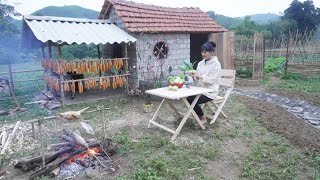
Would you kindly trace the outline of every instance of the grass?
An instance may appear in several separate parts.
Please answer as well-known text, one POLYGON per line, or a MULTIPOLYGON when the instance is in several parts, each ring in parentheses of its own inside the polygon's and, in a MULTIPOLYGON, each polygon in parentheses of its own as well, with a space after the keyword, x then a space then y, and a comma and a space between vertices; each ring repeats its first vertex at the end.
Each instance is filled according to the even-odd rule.
MULTIPOLYGON (((15 92, 18 101, 23 108, 28 108, 28 111, 10 116, 0 116, 0 123, 6 123, 15 121, 18 119, 22 120, 26 120, 34 118, 40 116, 44 116, 48 115, 48 111, 39 109, 36 105, 25 105, 23 104, 32 101, 32 98, 36 92, 39 92, 44 89, 44 81, 33 81, 31 82, 23 82, 14 84, 15 88, 15 92)), ((10 97, 8 92, 2 91, 0 94, 0 109, 5 110, 9 110, 16 107, 14 100, 10 97)), ((36 72, 32 73, 21 73, 13 75, 13 80, 18 80, 37 79, 43 77, 43 72, 36 72)), ((41 69, 41 65, 38 63, 28 63, 24 64, 16 64, 12 65, 12 71, 30 70, 41 69)), ((5 65, 0 65, 0 72, 8 72, 8 67, 5 65)), ((3 75, 4 78, 8 79, 8 75, 3 75)))
MULTIPOLYGON (((223 160, 226 153, 224 150, 224 144, 230 140, 239 141, 250 147, 249 151, 245 153, 247 155, 240 157, 242 164, 236 164, 242 170, 239 179, 302 179, 311 171, 318 174, 311 174, 309 177, 316 177, 319 173, 319 165, 320 159, 318 155, 307 155, 300 150, 292 146, 284 139, 280 136, 266 130, 259 122, 252 118, 249 112, 244 108, 242 104, 237 103, 235 99, 231 97, 233 104, 227 104, 233 108, 232 110, 245 119, 242 125, 238 125, 224 131, 223 129, 203 131, 200 134, 204 141, 189 141, 176 145, 169 142, 169 138, 163 136, 163 133, 152 130, 143 130, 144 136, 137 142, 132 140, 133 135, 126 129, 122 129, 121 132, 116 134, 113 138, 121 145, 118 154, 123 156, 129 160, 128 166, 133 167, 126 175, 119 176, 118 179, 137 179, 141 180, 150 179, 188 179, 192 177, 195 179, 213 179, 214 174, 207 170, 208 166, 223 160), (192 173, 187 169, 198 168, 192 173), (304 172, 306 168, 308 171, 304 172)), ((231 157, 230 163, 239 161, 234 153, 231 157)), ((185 133, 194 127, 189 125, 185 133)))
MULTIPOLYGON (((253 118, 244 105, 238 102, 236 97, 231 96, 224 109, 229 116, 228 121, 221 118, 213 125, 211 125, 205 130, 201 130, 197 129, 192 121, 188 121, 178 137, 175 144, 170 142, 170 134, 159 129, 150 129, 146 128, 146 122, 142 122, 136 126, 131 124, 121 127, 113 128, 115 133, 107 133, 120 145, 117 154, 126 162, 122 165, 123 170, 116 174, 115 179, 136 179, 140 180, 157 179, 218 179, 224 176, 233 175, 238 179, 320 179, 320 155, 308 150, 302 150, 295 147, 290 144, 282 137, 272 132, 267 131, 257 120, 253 118), (229 169, 225 175, 221 172, 214 172, 213 167, 221 167, 229 169)), ((133 118, 130 112, 139 112, 139 108, 136 104, 144 101, 137 101, 133 98, 127 97, 114 100, 104 100, 93 103, 92 102, 69 106, 51 113, 52 114, 62 111, 80 109, 87 107, 95 110, 97 106, 112 108, 106 112, 107 121, 117 122, 118 119, 129 118, 133 118)), ((8 116, 0 117, 0 122, 11 122, 19 120, 26 120, 43 115, 49 114, 46 110, 41 110, 36 106, 28 106, 28 112, 9 117, 8 116)), ((32 85, 21 86, 19 102, 29 102, 31 99, 31 95, 37 91, 37 85, 32 85), (26 92, 29 96, 23 96, 26 92)), ((102 135, 101 118, 101 113, 97 113, 90 114, 84 114, 84 119, 88 120, 93 126, 99 135, 102 135)), ((14 154, 5 154, 4 161, 7 166, 13 158, 31 155, 37 151, 18 150, 14 147, 14 154)), ((151 114, 140 113, 140 118, 148 119, 151 114)), ((9 101, 2 107, 6 107, 10 106, 9 101)))
POLYGON ((320 77, 316 77, 318 76, 303 78, 300 74, 296 73, 291 73, 276 80, 272 78, 270 78, 274 75, 270 73, 267 74, 266 73, 262 79, 260 79, 260 84, 264 85, 269 90, 281 90, 297 92, 306 93, 320 93, 320 89, 319 87, 320 81, 320 77))
MULTIPOLYGON (((252 118, 252 116, 241 103, 237 102, 236 98, 232 96, 226 106, 225 112, 231 116, 229 122, 230 126, 225 126, 222 119, 215 125, 203 131, 196 129, 194 125, 189 125, 184 128, 177 140, 178 144, 171 143, 169 133, 156 129, 148 129, 140 124, 133 127, 123 127, 112 135, 112 139, 120 145, 116 155, 127 162, 123 166, 124 170, 112 178, 117 179, 134 179, 138 180, 157 179, 213 179, 219 177, 210 170, 210 167, 221 166, 220 162, 224 162, 228 164, 226 168, 232 168, 227 172, 232 173, 238 172, 234 168, 239 169, 238 179, 303 179, 304 176, 314 178, 319 177, 320 171, 320 155, 310 151, 303 151, 292 146, 284 139, 280 136, 266 130, 259 122, 252 118), (228 148, 233 146, 231 142, 238 142, 242 145, 249 148, 244 151, 236 151, 228 148), (185 138, 188 133, 192 135, 185 141, 180 141, 179 138, 185 138), (136 136, 135 132, 142 133, 142 136, 136 136)), ((96 108, 96 106, 113 108, 107 112, 107 118, 115 121, 125 115, 128 108, 133 105, 136 108, 131 98, 123 98, 111 101, 101 101, 94 103, 85 103, 74 106, 67 106, 62 110, 79 109, 86 107, 96 108)), ((101 133, 100 113, 94 114, 85 114, 84 118, 89 119, 94 128, 101 133)), ((21 157, 27 155, 32 155, 35 151, 19 151, 19 153, 10 154, 5 157, 5 163, 8 163, 14 157, 21 157)), ((142 117, 147 114, 141 114, 142 117)))
POLYGON ((268 84, 268 88, 272 90, 277 89, 284 90, 288 90, 300 92, 305 93, 320 93, 320 89, 319 87, 320 81, 320 77, 312 77, 314 78, 300 79, 286 79, 276 83, 272 83, 268 84))

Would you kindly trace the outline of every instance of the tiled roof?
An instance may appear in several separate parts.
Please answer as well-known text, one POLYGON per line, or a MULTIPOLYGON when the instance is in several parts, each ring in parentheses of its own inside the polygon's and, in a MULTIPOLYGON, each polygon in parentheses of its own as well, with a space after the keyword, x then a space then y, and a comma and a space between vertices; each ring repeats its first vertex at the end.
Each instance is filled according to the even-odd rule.
POLYGON ((114 8, 117 15, 123 20, 128 31, 133 32, 198 32, 223 32, 227 31, 227 30, 209 17, 206 13, 202 11, 198 8, 173 8, 149 5, 121 0, 106 0, 100 13, 99 19, 104 19, 108 18, 108 14, 112 7, 114 8))

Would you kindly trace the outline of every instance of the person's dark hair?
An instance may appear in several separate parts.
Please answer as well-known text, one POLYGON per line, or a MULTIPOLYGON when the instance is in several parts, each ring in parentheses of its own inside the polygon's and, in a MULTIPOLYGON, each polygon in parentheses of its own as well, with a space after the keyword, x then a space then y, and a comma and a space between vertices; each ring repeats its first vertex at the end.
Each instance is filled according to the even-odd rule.
POLYGON ((201 51, 214 52, 215 51, 216 43, 212 41, 211 41, 204 43, 201 47, 201 51))

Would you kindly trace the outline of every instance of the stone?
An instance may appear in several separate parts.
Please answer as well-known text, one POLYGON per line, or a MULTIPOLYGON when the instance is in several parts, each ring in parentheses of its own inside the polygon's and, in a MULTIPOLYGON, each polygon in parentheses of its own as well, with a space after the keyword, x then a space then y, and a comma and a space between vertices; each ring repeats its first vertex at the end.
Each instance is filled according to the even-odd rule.
POLYGON ((0 110, 0 116, 4 115, 8 115, 9 113, 9 111, 5 110, 0 110))
POLYGON ((290 103, 291 101, 289 98, 286 102, 286 104, 290 103))
POLYGON ((280 105, 283 107, 287 109, 291 109, 292 107, 285 105, 280 105))
POLYGON ((272 99, 268 97, 267 98, 267 102, 272 102, 272 99))
POLYGON ((313 115, 318 115, 318 112, 314 112, 316 113, 313 113, 313 115))
POLYGON ((320 125, 320 121, 310 120, 307 121, 313 125, 320 125))
POLYGON ((304 101, 300 101, 299 104, 300 106, 306 102, 304 101))
POLYGON ((320 121, 320 118, 313 117, 307 116, 303 116, 304 119, 309 120, 320 121))
POLYGON ((293 107, 291 110, 291 112, 296 113, 301 113, 305 110, 301 107, 293 107))

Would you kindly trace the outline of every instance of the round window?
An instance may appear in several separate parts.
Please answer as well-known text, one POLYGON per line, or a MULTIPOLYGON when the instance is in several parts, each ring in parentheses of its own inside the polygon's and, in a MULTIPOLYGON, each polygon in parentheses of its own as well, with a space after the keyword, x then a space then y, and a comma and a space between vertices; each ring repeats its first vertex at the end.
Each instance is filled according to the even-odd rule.
POLYGON ((167 57, 168 53, 168 46, 165 42, 159 41, 161 42, 158 42, 155 44, 153 52, 155 57, 158 59, 163 59, 167 57))

